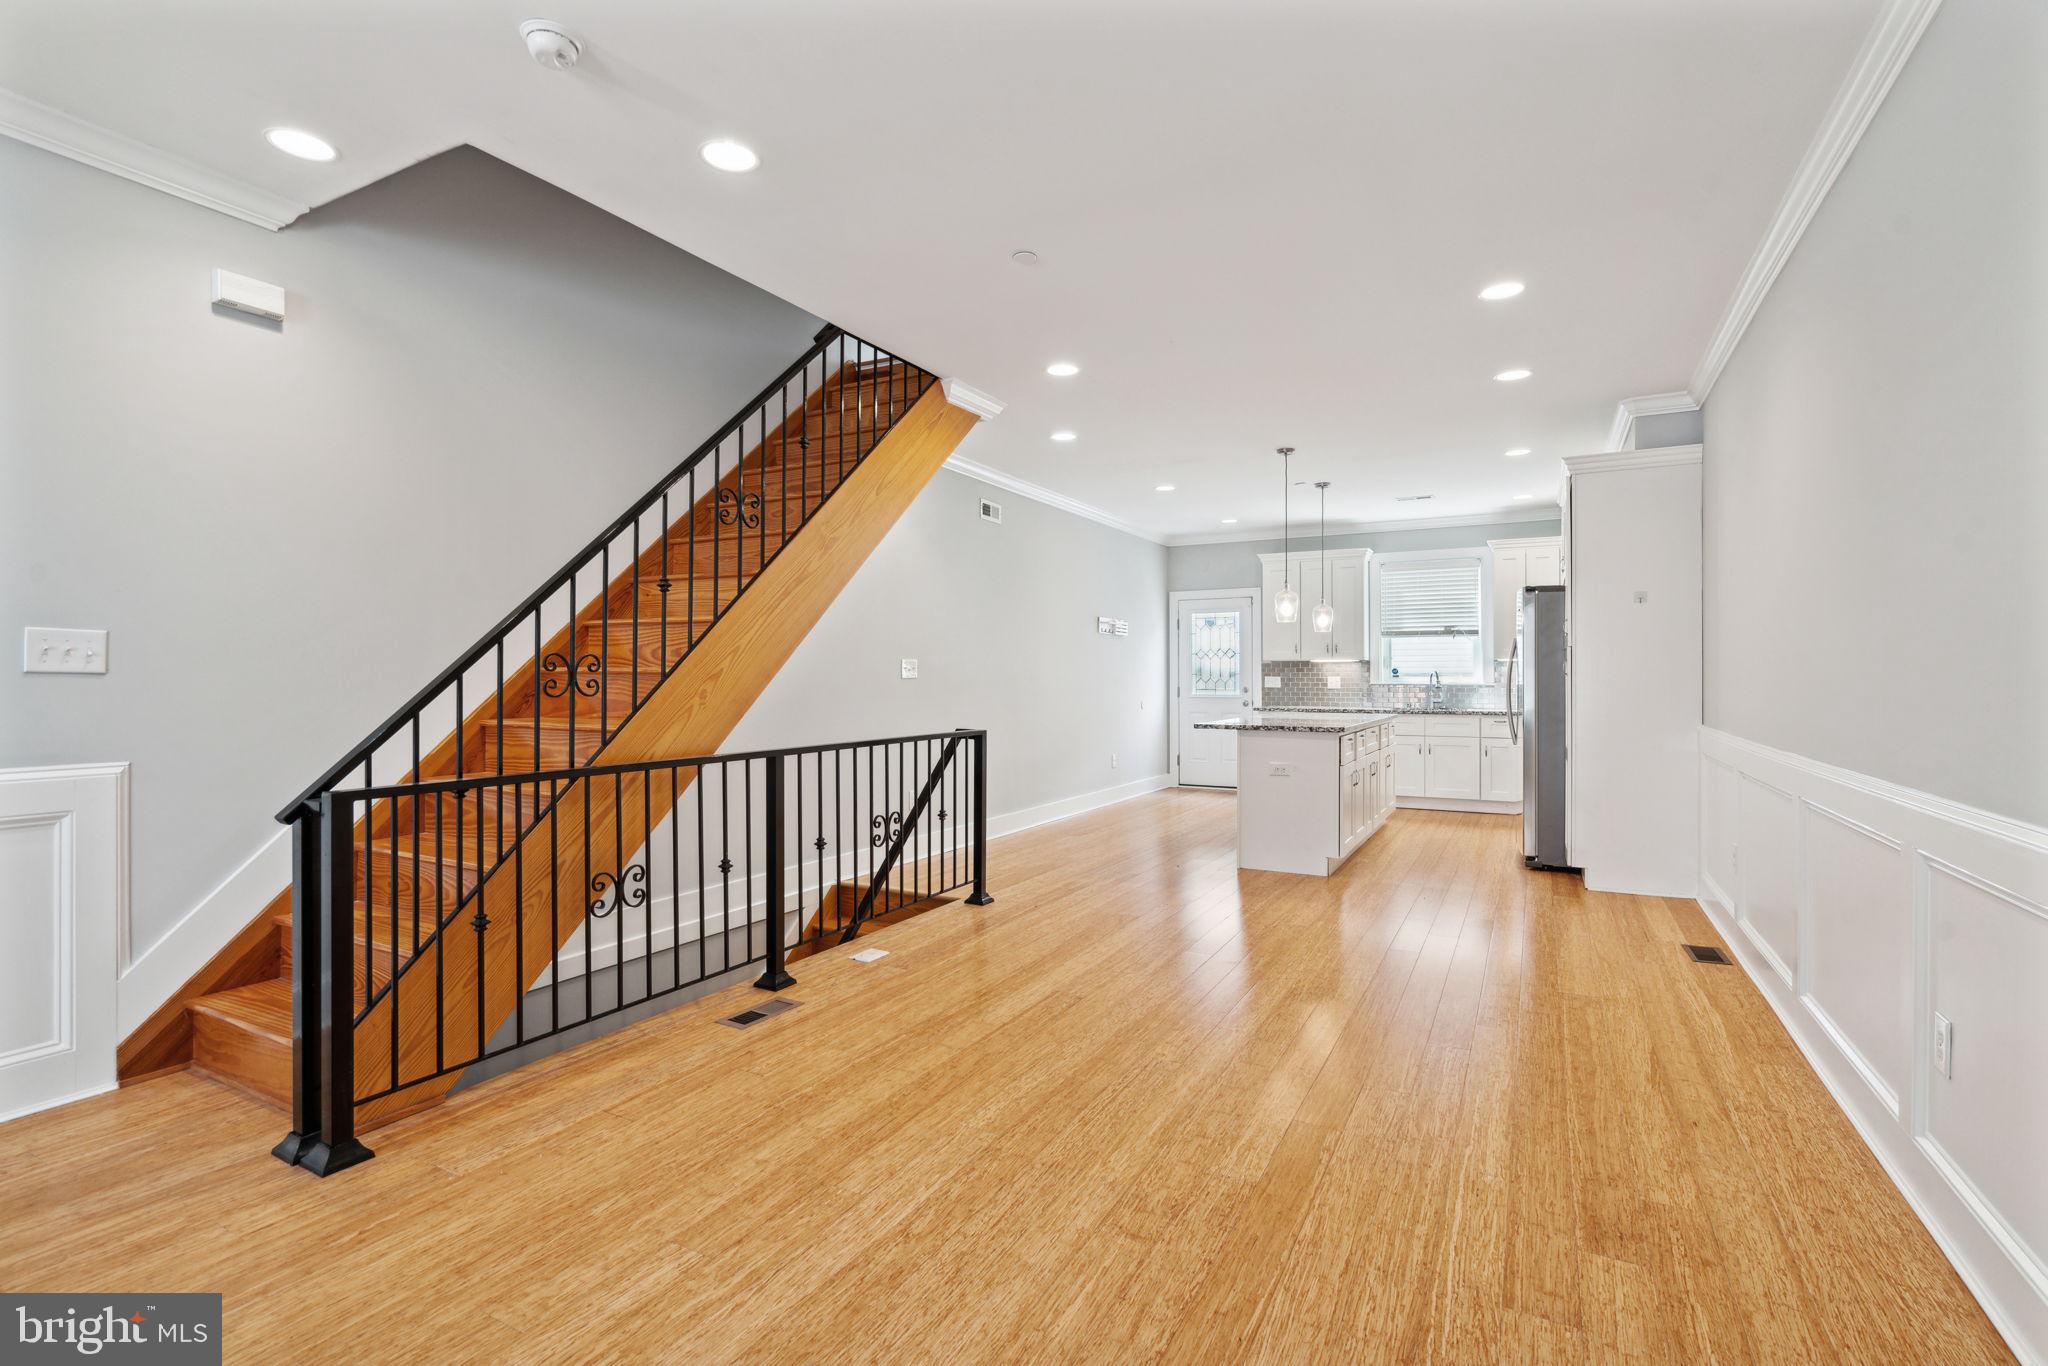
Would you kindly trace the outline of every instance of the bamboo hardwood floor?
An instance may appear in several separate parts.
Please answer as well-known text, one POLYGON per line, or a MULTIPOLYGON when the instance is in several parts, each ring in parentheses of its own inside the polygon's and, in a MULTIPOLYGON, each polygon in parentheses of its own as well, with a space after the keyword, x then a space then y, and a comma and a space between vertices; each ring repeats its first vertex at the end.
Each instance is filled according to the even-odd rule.
POLYGON ((713 1023, 758 993, 735 988, 484 1085, 371 1136, 377 1159, 322 1183, 267 1156, 279 1117, 202 1077, 174 1074, 0 1128, 0 1285, 11 1289, 223 1291, 227 1356, 248 1361, 555 1360, 2010 1361, 1996 1333, 1738 968, 1692 965, 1677 946, 1718 940, 1692 903, 1587 893, 1576 879, 1521 870, 1514 818, 1404 811, 1332 880, 1238 871, 1229 795, 1171 791, 996 842, 989 908, 949 905, 863 939, 891 956, 864 966, 838 948, 798 964, 800 1008, 741 1033, 713 1023))

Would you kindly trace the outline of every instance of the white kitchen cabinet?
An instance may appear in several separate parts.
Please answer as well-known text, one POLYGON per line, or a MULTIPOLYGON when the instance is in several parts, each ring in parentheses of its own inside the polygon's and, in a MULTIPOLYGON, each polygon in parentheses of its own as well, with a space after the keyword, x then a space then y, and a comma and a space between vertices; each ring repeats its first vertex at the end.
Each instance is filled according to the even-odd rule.
POLYGON ((1394 751, 1390 744, 1380 755, 1378 765, 1375 826, 1384 825, 1395 808, 1395 784, 1394 751))
POLYGON ((1562 537, 1546 537, 1488 541, 1493 556, 1492 649, 1495 658, 1505 661, 1515 640, 1516 617, 1522 588, 1533 586, 1554 586, 1561 583, 1562 537))
POLYGON ((1325 556, 1315 551, 1296 551, 1285 557, 1278 553, 1260 555, 1265 606, 1264 660, 1360 660, 1366 658, 1366 567, 1370 553, 1362 549, 1328 551, 1329 598, 1336 615, 1331 633, 1317 633, 1309 628, 1313 610, 1324 594, 1325 556), (1289 582, 1301 598, 1297 621, 1283 624, 1274 619, 1273 605, 1279 593, 1289 582))
POLYGON ((1427 796, 1426 753, 1426 738, 1419 734, 1396 734, 1394 746, 1395 791, 1397 796, 1427 796))
POLYGON ((1481 740, 1476 736, 1454 736, 1430 735, 1425 737, 1425 795, 1432 798, 1462 800, 1477 800, 1481 798, 1481 740))
POLYGON ((1487 801, 1520 802, 1523 797, 1523 770, 1521 745, 1512 739, 1486 737, 1481 740, 1482 798, 1487 801))

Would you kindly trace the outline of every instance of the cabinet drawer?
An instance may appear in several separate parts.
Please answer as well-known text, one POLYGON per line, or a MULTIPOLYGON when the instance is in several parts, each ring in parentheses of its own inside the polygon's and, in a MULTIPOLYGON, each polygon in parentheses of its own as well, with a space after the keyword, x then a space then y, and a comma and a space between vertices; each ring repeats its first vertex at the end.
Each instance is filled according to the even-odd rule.
POLYGON ((1510 723, 1505 717, 1499 718, 1486 717, 1481 719, 1481 736, 1487 739, 1511 739, 1510 723))
POLYGON ((1341 736, 1340 749, 1340 765, 1349 765, 1353 763, 1357 755, 1356 736, 1349 734, 1341 736))
POLYGON ((1426 719, 1421 716, 1396 718, 1392 723, 1395 733, 1401 735, 1421 735, 1426 733, 1426 719))
POLYGON ((1375 727, 1359 732, 1357 736, 1358 752, 1362 755, 1375 752, 1381 747, 1381 732, 1379 727, 1375 727))
POLYGON ((1430 736, 1479 737, 1481 717, 1473 716, 1431 716, 1426 718, 1427 727, 1425 733, 1430 736))

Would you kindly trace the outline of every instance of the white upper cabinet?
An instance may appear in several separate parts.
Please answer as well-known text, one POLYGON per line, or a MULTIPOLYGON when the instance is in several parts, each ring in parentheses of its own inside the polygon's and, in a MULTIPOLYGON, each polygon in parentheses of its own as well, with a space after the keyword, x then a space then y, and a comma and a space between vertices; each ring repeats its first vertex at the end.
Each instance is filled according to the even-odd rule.
POLYGON ((1492 649, 1495 659, 1507 659, 1515 639, 1517 613, 1522 589, 1529 586, 1555 586, 1561 583, 1562 537, 1546 537, 1489 541, 1493 559, 1492 649))
POLYGON ((1311 629, 1312 611, 1323 595, 1324 556, 1316 551, 1297 551, 1285 559, 1278 553, 1260 555, 1264 608, 1263 656, 1265 660, 1361 660, 1366 658, 1366 566, 1370 552, 1360 549, 1328 551, 1329 598, 1337 616, 1332 631, 1320 634, 1311 629), (1274 603, 1285 581, 1301 596, 1297 622, 1283 625, 1274 618, 1274 603))

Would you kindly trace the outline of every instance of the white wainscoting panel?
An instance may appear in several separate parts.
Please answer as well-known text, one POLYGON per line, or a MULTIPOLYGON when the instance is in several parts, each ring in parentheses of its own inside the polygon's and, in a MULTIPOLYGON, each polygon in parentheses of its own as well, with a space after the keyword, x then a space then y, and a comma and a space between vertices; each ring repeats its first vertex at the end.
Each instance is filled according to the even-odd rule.
POLYGON ((126 765, 0 770, 0 973, 0 1122, 115 1086, 117 941, 126 895, 126 765))
POLYGON ((1834 1096, 2022 1361, 2048 1362, 2048 953, 2048 831, 1703 727, 1701 734, 1701 903, 1834 1096), (1937 1011, 1951 1023, 1951 1074, 1936 1068, 1932 1034, 1937 1011))
POLYGON ((1797 909, 1799 888, 1796 800, 1787 792, 1744 773, 1739 776, 1736 818, 1736 860, 1740 924, 1788 986, 1794 985, 1797 960, 1797 909))

